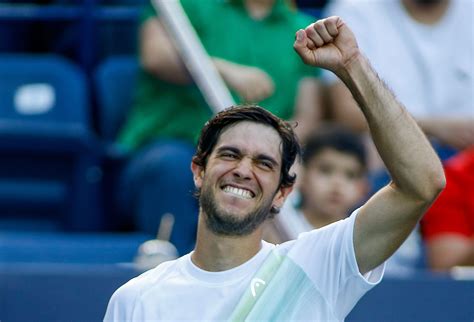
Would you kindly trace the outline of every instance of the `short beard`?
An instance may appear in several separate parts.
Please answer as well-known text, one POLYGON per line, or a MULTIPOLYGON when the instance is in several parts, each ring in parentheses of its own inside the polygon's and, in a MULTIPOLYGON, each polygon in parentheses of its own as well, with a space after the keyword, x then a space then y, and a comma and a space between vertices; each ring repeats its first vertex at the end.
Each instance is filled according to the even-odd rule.
POLYGON ((218 235, 229 236, 245 236, 250 234, 256 230, 271 214, 270 214, 272 199, 270 199, 257 209, 241 219, 234 216, 223 209, 219 209, 211 189, 205 186, 204 185, 199 197, 200 205, 205 214, 205 221, 209 230, 218 235))

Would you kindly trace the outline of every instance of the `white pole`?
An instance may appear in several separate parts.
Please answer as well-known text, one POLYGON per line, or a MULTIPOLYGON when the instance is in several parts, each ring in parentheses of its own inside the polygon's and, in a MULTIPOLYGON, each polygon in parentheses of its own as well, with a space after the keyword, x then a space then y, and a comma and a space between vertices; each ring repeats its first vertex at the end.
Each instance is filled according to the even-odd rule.
POLYGON ((211 60, 178 0, 151 0, 152 4, 159 13, 168 32, 172 37, 188 70, 201 92, 210 108, 216 113, 235 104, 235 103, 228 89, 211 60))

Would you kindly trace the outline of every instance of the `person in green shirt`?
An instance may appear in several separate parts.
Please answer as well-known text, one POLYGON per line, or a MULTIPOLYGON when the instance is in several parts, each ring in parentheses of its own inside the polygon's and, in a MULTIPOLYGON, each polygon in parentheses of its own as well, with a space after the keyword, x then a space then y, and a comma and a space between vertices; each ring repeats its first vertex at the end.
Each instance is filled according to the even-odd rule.
MULTIPOLYGON (((160 16, 150 5, 145 8, 140 28, 140 63, 142 67, 136 90, 136 101, 117 140, 134 154, 124 173, 121 187, 126 212, 133 214, 137 229, 155 235, 161 216, 170 212, 176 218, 171 240, 182 254, 192 249, 195 238, 197 202, 192 195, 194 188, 189 166, 200 129, 212 114, 201 93, 190 77, 172 41, 160 21, 160 16)), ((297 133, 302 139, 320 118, 317 72, 302 63, 291 47, 294 40, 294 31, 311 23, 313 19, 291 8, 285 0, 181 0, 182 6, 221 76, 238 103, 256 103, 267 107, 271 112, 284 119, 298 121, 297 133)))

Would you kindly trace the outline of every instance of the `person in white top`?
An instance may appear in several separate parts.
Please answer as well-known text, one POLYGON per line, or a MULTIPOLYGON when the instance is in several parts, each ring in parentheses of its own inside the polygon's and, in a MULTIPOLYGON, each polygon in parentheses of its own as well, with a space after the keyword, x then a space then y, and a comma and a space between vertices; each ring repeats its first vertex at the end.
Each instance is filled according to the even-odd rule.
POLYGON ((191 167, 200 203, 198 233, 195 251, 174 261, 166 262, 130 281, 118 289, 111 297, 104 321, 280 321, 304 320, 319 321, 342 321, 364 293, 381 279, 384 262, 406 238, 424 212, 446 184, 439 160, 416 123, 380 81, 367 60, 360 52, 353 34, 339 17, 331 17, 316 22, 297 32, 294 48, 306 64, 332 70, 348 85, 368 120, 374 139, 392 174, 393 182, 381 190, 350 217, 320 229, 303 234, 296 240, 277 246, 262 241, 262 222, 279 212, 296 179, 289 171, 300 149, 291 125, 279 119, 263 108, 253 106, 233 107, 218 114, 204 126, 191 167))
MULTIPOLYGON (((336 15, 341 17, 353 31, 357 38, 361 50, 371 62, 379 75, 393 91, 399 100, 415 118, 422 129, 441 146, 447 145, 456 149, 464 149, 474 143, 474 0, 338 0, 331 3, 326 10, 328 15, 336 15)), ((347 87, 330 72, 324 72, 323 76, 329 87, 332 109, 336 120, 358 131, 366 131, 367 123, 347 87)))

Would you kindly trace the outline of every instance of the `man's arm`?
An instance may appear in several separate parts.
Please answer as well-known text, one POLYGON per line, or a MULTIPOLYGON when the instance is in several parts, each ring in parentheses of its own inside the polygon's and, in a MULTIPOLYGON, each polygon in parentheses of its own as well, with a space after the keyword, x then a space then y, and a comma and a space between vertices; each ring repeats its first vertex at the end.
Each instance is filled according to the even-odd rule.
POLYGON ((322 89, 319 80, 314 77, 305 77, 299 81, 297 89, 297 96, 296 94, 294 113, 292 120, 297 123, 295 130, 300 142, 304 142, 310 134, 321 122, 323 117, 322 89))
POLYGON ((163 25, 158 18, 149 18, 141 25, 140 32, 140 63, 144 69, 162 80, 172 83, 179 84, 187 84, 191 82, 191 79, 184 64, 183 63, 177 50, 172 42, 163 25))
MULTIPOLYGON (((474 144, 474 119, 468 117, 465 118, 445 116, 447 117, 433 116, 435 117, 421 117, 416 119, 419 126, 428 136, 436 139, 443 143, 458 149, 464 149, 474 144)), ((332 114, 337 121, 356 131, 365 131, 369 128, 363 114, 359 108, 351 93, 343 82, 337 81, 329 86, 328 94, 331 107, 332 114)))
POLYGON ((427 251, 429 266, 434 270, 448 270, 455 266, 474 266, 474 240, 462 235, 445 233, 430 239, 427 243, 427 251))
POLYGON ((427 135, 436 139, 443 143, 455 148, 462 150, 474 145, 474 119, 469 117, 443 117, 437 116, 439 117, 429 117, 416 119, 419 125, 427 135))
POLYGON ((346 84, 360 108, 366 119, 375 144, 391 175, 393 181, 373 196, 360 210, 354 227, 354 246, 360 273, 366 273, 379 265, 392 255, 410 233, 427 208, 445 186, 445 180, 441 163, 422 132, 413 119, 378 77, 364 56, 360 52, 353 34, 339 17, 331 17, 319 21, 298 32, 294 47, 305 63, 331 70, 346 84))
MULTIPOLYGON (((163 25, 158 18, 150 18, 142 24, 140 31, 140 61, 143 68, 160 79, 175 84, 190 84, 192 80, 182 60, 178 51, 163 25)), ((237 92, 243 101, 252 102, 260 101, 272 95, 274 91, 274 86, 273 81, 269 75, 259 68, 237 64, 220 58, 211 58, 221 76, 229 88, 237 92)))

